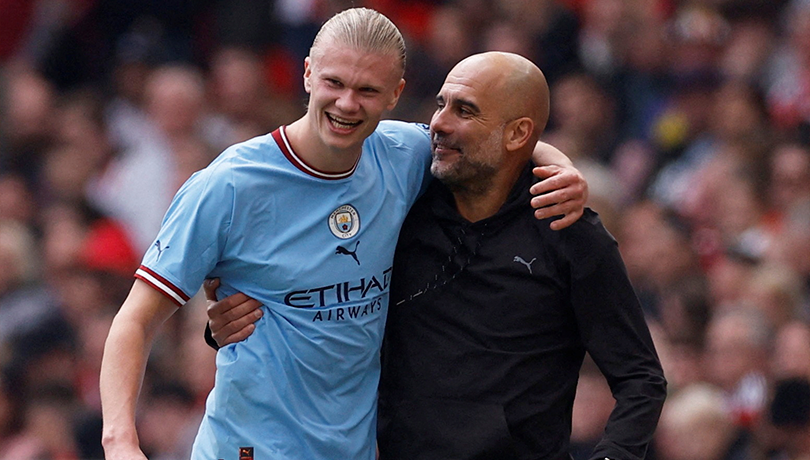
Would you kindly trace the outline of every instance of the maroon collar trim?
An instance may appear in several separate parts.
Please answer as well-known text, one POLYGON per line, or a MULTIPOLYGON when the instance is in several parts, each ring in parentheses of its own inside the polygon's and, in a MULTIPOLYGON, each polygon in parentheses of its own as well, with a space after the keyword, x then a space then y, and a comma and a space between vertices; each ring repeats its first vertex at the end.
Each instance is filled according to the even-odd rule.
POLYGON ((359 158, 349 171, 335 173, 322 171, 309 165, 295 153, 290 144, 286 134, 286 126, 282 126, 272 132, 272 136, 286 158, 297 168, 308 175, 318 178, 328 180, 337 180, 346 178, 352 175, 356 169, 359 162, 359 158))

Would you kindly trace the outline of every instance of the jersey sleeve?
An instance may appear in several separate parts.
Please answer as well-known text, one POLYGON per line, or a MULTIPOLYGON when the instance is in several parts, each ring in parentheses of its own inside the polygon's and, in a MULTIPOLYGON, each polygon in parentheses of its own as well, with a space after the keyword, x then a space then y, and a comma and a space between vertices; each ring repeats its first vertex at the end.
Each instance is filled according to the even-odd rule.
POLYGON ((420 197, 425 192, 433 177, 430 172, 431 158, 431 140, 429 130, 429 125, 422 123, 412 123, 416 131, 414 143, 414 152, 415 160, 417 165, 416 169, 420 176, 420 185, 416 198, 420 197))
POLYGON ((395 156, 388 159, 395 163, 394 167, 398 169, 406 182, 403 188, 411 204, 424 193, 432 178, 430 173, 431 155, 431 144, 429 130, 429 126, 423 123, 415 123, 390 120, 383 120, 380 124, 380 130, 393 140, 393 149, 388 152, 389 156, 394 152, 400 152, 403 157, 395 156))
POLYGON ((226 161, 220 161, 193 175, 177 192, 164 218, 159 232, 154 242, 146 252, 135 277, 144 281, 168 297, 178 306, 182 306, 198 291, 204 280, 217 264, 227 241, 233 214, 235 192, 232 172, 226 161))

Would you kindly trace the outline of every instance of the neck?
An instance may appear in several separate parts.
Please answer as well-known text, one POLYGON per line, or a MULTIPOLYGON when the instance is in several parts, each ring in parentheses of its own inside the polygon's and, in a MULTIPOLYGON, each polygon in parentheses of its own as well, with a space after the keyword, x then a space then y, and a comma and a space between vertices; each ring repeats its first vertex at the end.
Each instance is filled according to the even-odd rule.
POLYGON ((357 162, 362 152, 362 145, 344 149, 335 148, 324 144, 317 132, 312 129, 305 116, 287 126, 285 132, 288 140, 296 155, 313 168, 319 171, 332 173, 343 172, 352 169, 357 162))
POLYGON ((457 209, 460 215, 470 222, 476 222, 492 216, 498 211, 505 202, 507 194, 497 193, 493 191, 489 191, 484 195, 474 195, 457 191, 453 193, 457 209))
POLYGON ((452 190, 457 210, 462 217, 471 222, 476 222, 495 215, 506 202, 511 191, 520 175, 525 164, 508 167, 504 166, 499 174, 492 178, 492 182, 489 186, 479 190, 467 188, 457 188, 452 190))

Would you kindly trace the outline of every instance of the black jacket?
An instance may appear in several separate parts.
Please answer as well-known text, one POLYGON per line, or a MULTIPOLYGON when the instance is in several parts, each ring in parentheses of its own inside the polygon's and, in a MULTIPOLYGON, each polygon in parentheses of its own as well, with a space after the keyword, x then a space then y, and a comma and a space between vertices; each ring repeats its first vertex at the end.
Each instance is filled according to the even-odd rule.
POLYGON ((573 226, 558 232, 549 229, 549 221, 534 219, 528 190, 533 178, 528 167, 498 214, 471 224, 457 213, 451 193, 436 180, 411 211, 403 226, 395 259, 388 324, 384 341, 378 437, 382 460, 568 459, 572 407, 579 370, 587 350, 608 380, 616 402, 603 438, 591 458, 642 459, 654 431, 665 398, 666 384, 642 311, 628 278, 615 241, 590 209, 573 226))

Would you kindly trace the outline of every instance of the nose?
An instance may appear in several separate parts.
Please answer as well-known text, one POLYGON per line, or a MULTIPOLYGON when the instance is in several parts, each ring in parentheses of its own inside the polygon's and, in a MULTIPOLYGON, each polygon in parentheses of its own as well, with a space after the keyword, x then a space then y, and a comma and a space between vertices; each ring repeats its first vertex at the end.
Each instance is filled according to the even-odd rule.
POLYGON ((356 92, 350 89, 346 89, 341 92, 335 103, 336 107, 342 111, 346 113, 351 113, 356 112, 359 108, 358 96, 357 96, 356 92))
POLYGON ((437 133, 447 133, 449 128, 449 116, 447 107, 442 107, 444 108, 439 108, 433 113, 430 124, 430 128, 432 132, 437 133))

